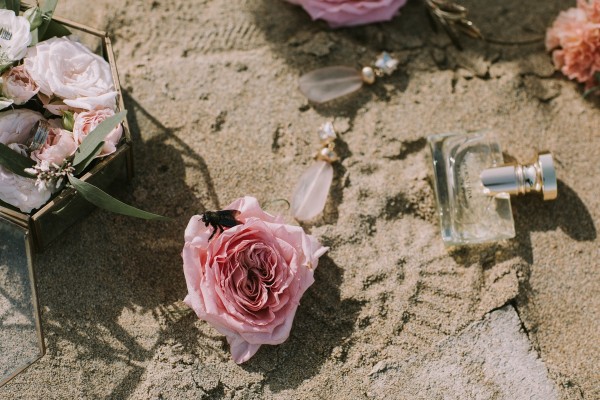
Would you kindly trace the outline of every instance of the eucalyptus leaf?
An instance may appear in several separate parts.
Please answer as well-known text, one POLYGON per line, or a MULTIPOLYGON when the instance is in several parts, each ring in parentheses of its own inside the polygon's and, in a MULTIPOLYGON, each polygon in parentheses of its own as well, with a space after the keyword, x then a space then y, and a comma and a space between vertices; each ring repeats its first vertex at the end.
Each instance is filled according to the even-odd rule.
POLYGON ((53 20, 51 20, 48 24, 45 32, 41 40, 42 41, 47 40, 54 37, 60 37, 69 36, 71 33, 71 31, 63 25, 53 20))
POLYGON ((95 186, 81 180, 69 174, 69 181, 73 186, 86 200, 102 209, 119 214, 149 220, 171 220, 169 218, 141 210, 126 204, 114 198, 95 186))
POLYGON ((25 169, 33 167, 35 164, 35 162, 29 158, 18 153, 2 143, 0 143, 0 165, 1 165, 10 171, 18 175, 29 178, 33 176, 25 172, 25 169))
POLYGON ((33 7, 29 9, 22 15, 29 21, 30 25, 30 31, 32 31, 38 28, 43 23, 42 12, 40 8, 38 7, 33 7))
POLYGON ((0 8, 4 8, 5 9, 14 11, 17 16, 19 15, 20 7, 20 0, 0 0, 0 8))
POLYGON ((88 157, 78 164, 75 170, 74 174, 77 175, 81 174, 89 165, 101 151, 103 146, 105 142, 100 142, 97 147, 88 157))
POLYGON ((91 132, 87 135, 77 150, 73 162, 73 166, 77 169, 79 164, 86 161, 92 153, 93 154, 96 150, 99 143, 104 141, 107 135, 115 129, 126 117, 126 110, 119 113, 106 119, 102 122, 91 132))
POLYGON ((48 28, 52 19, 53 14, 59 0, 45 0, 41 6, 41 10, 43 15, 43 20, 42 24, 38 27, 37 32, 37 39, 41 41, 46 37, 46 31, 48 28))

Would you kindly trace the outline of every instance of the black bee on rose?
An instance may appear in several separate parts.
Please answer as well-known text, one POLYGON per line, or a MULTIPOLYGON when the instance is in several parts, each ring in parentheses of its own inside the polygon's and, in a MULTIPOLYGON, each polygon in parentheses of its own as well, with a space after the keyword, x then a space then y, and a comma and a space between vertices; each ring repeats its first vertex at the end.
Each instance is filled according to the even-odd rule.
POLYGON ((210 225, 213 229, 212 233, 208 240, 209 241, 213 238, 218 229, 222 233, 225 228, 230 228, 243 223, 235 219, 239 216, 240 212, 239 210, 219 210, 217 211, 207 211, 202 214, 201 217, 202 222, 204 222, 206 227, 210 225))

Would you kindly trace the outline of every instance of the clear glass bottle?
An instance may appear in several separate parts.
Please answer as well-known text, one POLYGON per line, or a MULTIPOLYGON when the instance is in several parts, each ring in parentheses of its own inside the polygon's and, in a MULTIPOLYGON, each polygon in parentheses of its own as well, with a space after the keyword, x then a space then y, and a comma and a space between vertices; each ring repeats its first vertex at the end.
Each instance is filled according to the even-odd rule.
POLYGON ((428 140, 432 153, 436 196, 443 240, 446 245, 457 245, 482 243, 515 237, 514 225, 509 193, 502 193, 491 196, 487 194, 479 176, 486 168, 502 166, 504 162, 500 146, 490 131, 481 131, 472 133, 449 133, 430 136, 428 140))
POLYGON ((432 153, 436 196, 443 240, 448 245, 458 245, 482 243, 511 238, 515 236, 515 230, 509 196, 541 191, 544 200, 554 200, 557 196, 557 179, 552 155, 547 152, 538 153, 533 162, 521 165, 516 163, 505 165, 500 145, 490 131, 481 131, 472 133, 453 133, 430 136, 428 139, 432 153))

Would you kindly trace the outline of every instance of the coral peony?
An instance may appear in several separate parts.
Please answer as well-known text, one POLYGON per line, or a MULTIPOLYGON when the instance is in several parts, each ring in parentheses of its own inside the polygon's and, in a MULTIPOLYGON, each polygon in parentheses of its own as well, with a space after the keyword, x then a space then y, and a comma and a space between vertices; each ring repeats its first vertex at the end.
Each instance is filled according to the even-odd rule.
POLYGON ((553 24, 548 30, 546 36, 546 48, 552 52, 554 66, 569 78, 585 84, 589 88, 599 83, 594 80, 594 74, 600 71, 600 0, 593 0, 589 2, 585 0, 579 0, 576 8, 572 8, 561 12, 553 24))

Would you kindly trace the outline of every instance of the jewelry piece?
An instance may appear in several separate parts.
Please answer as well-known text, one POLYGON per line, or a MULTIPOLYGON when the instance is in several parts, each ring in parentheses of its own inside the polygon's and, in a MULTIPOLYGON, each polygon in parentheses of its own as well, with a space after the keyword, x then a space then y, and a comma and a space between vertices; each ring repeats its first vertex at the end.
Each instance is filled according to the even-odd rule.
POLYGON ((423 0, 428 11, 428 15, 433 28, 437 31, 436 22, 440 24, 456 48, 462 50, 462 46, 459 41, 458 34, 462 33, 474 39, 483 39, 481 32, 468 18, 468 12, 467 8, 448 0, 423 0))
POLYGON ((323 103, 346 95, 354 92, 360 89, 364 83, 373 84, 377 77, 381 77, 385 75, 391 75, 397 68, 399 61, 395 59, 387 52, 383 52, 375 62, 373 66, 364 66, 360 72, 354 68, 346 66, 335 66, 327 67, 315 70, 301 76, 299 82, 300 91, 311 101, 317 103, 323 103))
POLYGON ((29 145, 29 152, 33 152, 41 148, 46 142, 50 129, 50 125, 47 121, 43 120, 38 120, 34 125, 31 130, 31 132, 35 132, 32 137, 31 142, 29 145))
POLYGON ((310 220, 322 212, 324 208, 331 185, 333 177, 333 168, 331 164, 340 159, 334 150, 334 142, 337 136, 332 123, 327 121, 319 130, 318 133, 321 144, 321 149, 315 156, 315 161, 302 175, 293 192, 291 204, 292 215, 298 220, 310 220))

